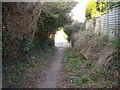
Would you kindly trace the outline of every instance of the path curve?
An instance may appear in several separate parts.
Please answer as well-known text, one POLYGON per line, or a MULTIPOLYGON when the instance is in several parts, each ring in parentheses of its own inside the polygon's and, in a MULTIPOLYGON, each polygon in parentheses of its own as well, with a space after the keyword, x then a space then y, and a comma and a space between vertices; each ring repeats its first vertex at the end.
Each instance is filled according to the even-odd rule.
POLYGON ((56 53, 53 57, 53 61, 51 66, 46 72, 45 78, 44 76, 40 81, 39 86, 38 84, 37 88, 57 88, 58 77, 59 71, 60 73, 61 62, 64 56, 64 48, 58 48, 57 52, 56 53))

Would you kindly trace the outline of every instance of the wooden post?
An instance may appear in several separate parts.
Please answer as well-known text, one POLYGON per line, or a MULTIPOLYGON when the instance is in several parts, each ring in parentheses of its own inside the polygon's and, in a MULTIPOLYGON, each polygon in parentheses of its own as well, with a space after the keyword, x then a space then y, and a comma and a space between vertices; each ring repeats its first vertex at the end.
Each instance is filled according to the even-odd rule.
MULTIPOLYGON (((107 11, 107 33, 108 41, 109 39, 109 11, 107 11)), ((106 10, 109 10, 107 8, 109 5, 108 3, 107 5, 106 10)), ((109 0, 107 0, 108 2, 109 3, 109 0)))

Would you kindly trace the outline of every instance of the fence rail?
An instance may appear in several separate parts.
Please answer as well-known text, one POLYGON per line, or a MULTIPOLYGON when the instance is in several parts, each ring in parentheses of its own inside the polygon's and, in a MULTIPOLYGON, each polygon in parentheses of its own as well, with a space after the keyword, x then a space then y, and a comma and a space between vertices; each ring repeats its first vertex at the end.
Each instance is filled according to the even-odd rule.
POLYGON ((115 37, 115 36, 119 34, 116 33, 119 33, 120 27, 120 5, 117 6, 113 8, 108 10, 109 11, 105 13, 100 16, 101 17, 96 18, 95 27, 93 21, 94 20, 91 20, 87 21, 86 25, 86 29, 94 29, 94 32, 97 34, 104 35, 102 36, 107 35, 108 35, 109 39, 111 39, 115 37))

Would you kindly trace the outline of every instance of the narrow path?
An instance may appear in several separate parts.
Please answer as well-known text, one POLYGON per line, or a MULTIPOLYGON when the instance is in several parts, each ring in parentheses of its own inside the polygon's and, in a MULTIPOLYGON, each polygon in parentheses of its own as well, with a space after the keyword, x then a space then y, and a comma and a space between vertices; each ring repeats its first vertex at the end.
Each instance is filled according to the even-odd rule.
POLYGON ((61 63, 62 59, 64 56, 64 48, 58 48, 57 52, 56 53, 53 58, 53 62, 51 66, 46 72, 46 76, 40 80, 40 82, 38 86, 36 87, 39 88, 55 88, 58 86, 56 85, 57 83, 58 78, 57 80, 58 76, 58 75, 60 71, 61 63))

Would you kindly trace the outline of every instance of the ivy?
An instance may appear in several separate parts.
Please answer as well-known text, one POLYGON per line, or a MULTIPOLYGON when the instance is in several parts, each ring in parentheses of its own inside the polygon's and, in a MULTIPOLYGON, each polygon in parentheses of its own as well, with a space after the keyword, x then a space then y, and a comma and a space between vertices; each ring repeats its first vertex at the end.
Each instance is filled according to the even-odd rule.
POLYGON ((24 37, 23 40, 23 46, 22 44, 23 48, 24 53, 25 52, 29 52, 31 47, 30 38, 31 37, 24 37))

